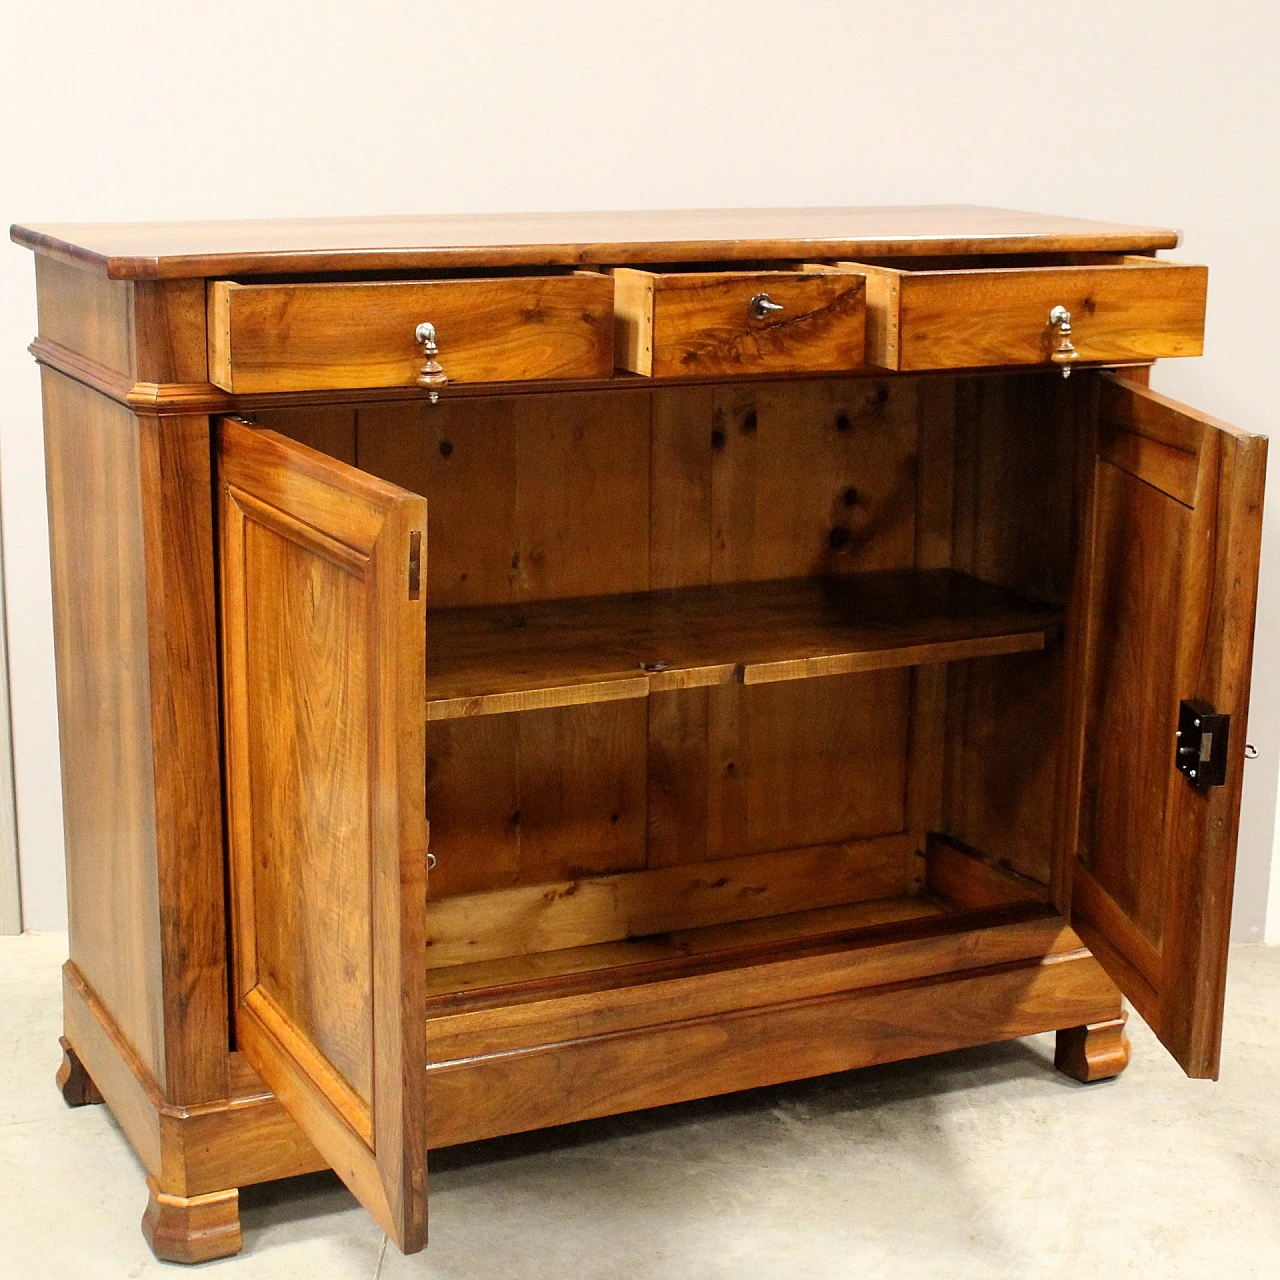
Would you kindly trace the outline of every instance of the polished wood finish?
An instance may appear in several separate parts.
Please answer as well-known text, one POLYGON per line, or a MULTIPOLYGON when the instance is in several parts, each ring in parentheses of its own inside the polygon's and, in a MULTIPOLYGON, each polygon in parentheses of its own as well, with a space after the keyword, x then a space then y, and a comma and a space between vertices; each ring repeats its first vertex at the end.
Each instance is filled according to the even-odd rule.
POLYGON ((686 931, 670 938, 635 940, 609 948, 571 948, 534 966, 527 960, 468 966, 465 977, 478 985, 431 1002, 427 1012, 430 1061, 452 1061, 636 1029, 677 1018, 684 1020, 861 989, 899 984, 955 970, 992 968, 1027 960, 1033 954, 1059 956, 1081 952, 1080 940, 1050 911, 997 910, 948 919, 917 904, 913 916, 905 911, 906 899, 863 904, 857 924, 852 912, 821 911, 810 932, 807 912, 789 922, 803 930, 795 933, 769 923, 686 931), (663 943, 669 954, 654 954, 663 943))
POLYGON ((1198 342, 1204 272, 1146 257, 1175 234, 988 210, 757 211, 14 231, 38 249, 72 959, 65 968, 63 1084, 68 1098, 101 1097, 152 1179, 147 1236, 166 1257, 212 1256, 237 1244, 236 1188, 333 1164, 391 1236, 408 1250, 425 1242, 426 1148, 1023 1034, 1059 1030, 1058 1065, 1076 1079, 1114 1076, 1128 1061, 1118 983, 1196 1074, 1212 1074, 1244 741, 1263 444, 1141 390, 1156 342, 1198 342), (887 290, 925 290, 895 312, 899 366, 913 333, 939 373, 872 372, 812 335, 790 352, 804 358, 753 373, 739 315, 760 283, 868 301, 871 352, 887 349, 887 290), (488 281, 506 303, 550 285, 604 299, 605 315, 637 283, 658 339, 672 337, 675 372, 614 371, 609 325, 558 312, 571 331, 591 329, 591 369, 534 366, 574 355, 539 332, 536 306, 515 322, 474 304, 488 281), (1169 735, 1178 696, 1205 696, 1234 720, 1228 787, 1195 794, 1175 775, 1169 735), (1081 369, 1066 381, 1025 344, 1047 336, 1045 284, 1094 284, 1071 310, 1081 369), (440 329, 440 359, 452 379, 432 404, 405 329, 431 318, 440 329), (452 341, 414 292, 472 300, 452 341), (1145 365, 1114 384, 1091 361, 1145 365), (359 325, 332 300, 362 300, 359 325))
POLYGON ((156 1256, 163 1261, 192 1264, 230 1256, 240 1252, 243 1244, 239 1218, 239 1190, 233 1189, 191 1197, 176 1196, 160 1190, 154 1178, 148 1177, 149 1202, 142 1223, 143 1234, 156 1256))
POLYGON ((14 225, 10 238, 48 257, 81 262, 118 279, 530 265, 755 260, 1050 251, 1139 252, 1177 247, 1178 231, 968 205, 806 209, 675 210, 586 213, 548 213, 114 224, 14 225))
POLYGON ((213 385, 238 394, 416 385, 425 358, 414 332, 421 321, 435 324, 440 361, 450 383, 606 377, 612 369, 612 290, 608 281, 592 273, 568 275, 454 280, 284 284, 242 284, 221 279, 209 285, 209 367, 213 385))
POLYGON ((658 273, 619 267, 614 272, 615 357, 619 368, 642 375, 675 376, 692 373, 749 375, 852 370, 864 364, 865 310, 862 282, 856 276, 814 275, 783 271, 658 273), (757 315, 751 308, 755 299, 771 309, 757 315))
POLYGON ((420 977, 426 883, 424 601, 411 587, 410 544, 426 527, 426 502, 282 437, 224 420, 218 432, 229 847, 236 948, 236 1036, 245 1053, 374 1217, 407 1253, 425 1245, 425 1163, 421 1144, 422 1040, 420 977))
POLYGON ((1166 262, 1140 256, 1119 256, 1107 264, 939 269, 928 266, 906 269, 852 262, 838 264, 843 269, 866 278, 870 364, 901 371, 1049 363, 1056 333, 1048 314, 1059 305, 1071 313, 1071 341, 1080 361, 1122 361, 1198 355, 1202 352, 1208 272, 1205 267, 1166 262))
POLYGON ((69 1041, 63 1036, 58 1039, 63 1052, 63 1060, 56 1075, 56 1084, 68 1107, 75 1108, 87 1105, 95 1105, 104 1102, 104 1097, 97 1088, 69 1041))
POLYGON ((1084 638, 1077 656, 1083 688, 1080 800, 1072 874, 1071 919, 1189 1075, 1217 1077, 1239 800, 1242 779, 1267 442, 1134 385, 1111 379, 1101 385, 1096 457, 1077 620, 1084 638), (1202 698, 1233 718, 1227 786, 1201 791, 1171 767, 1180 699, 1202 698))
POLYGON ((1050 919, 1048 932, 1013 924, 1010 940, 1000 939, 1000 928, 963 934, 968 955, 947 960, 924 944, 906 944, 898 954, 881 945, 868 954, 869 968, 840 970, 843 953, 808 964, 809 975, 786 973, 788 962, 706 978, 680 979, 634 990, 631 1001, 574 996, 519 1008, 549 1023, 547 1035, 538 1024, 525 1028, 524 1048, 490 1030, 472 1039, 460 1030, 465 1018, 494 1020, 495 1012, 456 1015, 457 1033, 439 1027, 441 1052, 461 1051, 460 1056, 437 1060, 427 1069, 430 1144, 444 1145, 694 1098, 1033 1033, 1082 1015, 1087 1023, 1119 1017, 1119 995, 1104 972, 1073 935, 1050 919), (720 1010, 696 993, 718 983, 720 1010), (613 1025, 635 1000, 634 1025, 613 1025), (927 978, 891 977, 895 969, 904 975, 923 970, 927 978), (1007 957, 984 966, 983 952, 1007 957), (573 1012, 585 998, 592 1013, 573 1012), (990 934, 996 945, 973 947, 990 934), (722 989, 731 977, 739 987, 722 989), (492 1037, 495 1051, 482 1050, 492 1037))
POLYGON ((900 894, 906 891, 905 843, 900 834, 715 860, 713 869, 699 863, 557 882, 432 899, 427 918, 427 965, 434 967, 643 936, 900 894))
POLYGON ((1048 900, 1047 888, 1038 882, 1020 875, 979 852, 946 837, 933 835, 927 843, 925 884, 927 891, 963 909, 981 909, 1014 902, 1044 902, 1048 900))
POLYGON ((1131 1059, 1131 1045, 1125 1030, 1128 1013, 1123 1011, 1119 1017, 1104 1022, 1059 1030, 1056 1039, 1054 1065, 1065 1074, 1083 1084, 1116 1077, 1125 1069, 1131 1059))
POLYGON ((174 1102, 198 1102, 225 1096, 225 1086, 225 937, 220 905, 222 870, 208 429, 204 420, 139 418, 57 374, 45 373, 44 388, 56 653, 60 680, 59 714, 70 897, 70 954, 113 1010, 134 1047, 174 1102))
POLYGON ((230 1052, 225 1059, 227 1077, 226 1096, 213 1102, 184 1106, 166 1102, 160 1085, 134 1053, 108 1011, 70 961, 63 968, 64 1037, 95 1084, 144 1165, 166 1191, 182 1195, 196 1195, 309 1172, 328 1166, 241 1053, 230 1052))
POLYGON ((925 896, 896 896, 828 907, 819 907, 685 929, 676 929, 618 940, 460 963, 431 969, 427 976, 428 1018, 436 1018, 445 1012, 508 1004, 553 993, 616 988, 664 974, 714 968, 728 957, 737 958, 827 941, 834 935, 848 935, 906 921, 933 919, 946 913, 947 907, 925 896))
POLYGON ((630 697, 729 683, 762 684, 1043 649, 1045 632, 1060 620, 1057 611, 946 570, 919 572, 899 571, 674 590, 509 607, 438 611, 429 620, 428 717, 435 720, 630 697))
POLYGON ((67 856, 70 950, 73 959, 107 1004, 132 1047, 156 1078, 165 1078, 164 997, 156 842, 158 838, 154 776, 144 534, 139 425, 132 415, 57 374, 43 374, 46 467, 65 833, 67 856))

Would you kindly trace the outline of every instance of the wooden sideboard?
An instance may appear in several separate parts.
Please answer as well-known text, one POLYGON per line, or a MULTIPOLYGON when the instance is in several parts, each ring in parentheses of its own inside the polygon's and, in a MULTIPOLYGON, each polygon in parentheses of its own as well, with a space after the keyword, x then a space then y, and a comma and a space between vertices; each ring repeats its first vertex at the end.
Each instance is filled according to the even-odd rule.
POLYGON ((1118 1075, 1128 1061, 1123 992, 1191 1076, 1217 1075, 1253 630, 1266 443, 1147 390, 1152 360, 1201 353, 1207 272, 1155 256, 1178 245, 1174 231, 955 207, 590 214, 13 228, 36 258, 70 913, 61 1089, 71 1105, 106 1100, 151 1175, 144 1229, 159 1257, 196 1262, 239 1249, 238 1187, 331 1165, 402 1250, 425 1245, 429 1148, 1056 1029, 1058 1068, 1082 1082, 1118 1075))

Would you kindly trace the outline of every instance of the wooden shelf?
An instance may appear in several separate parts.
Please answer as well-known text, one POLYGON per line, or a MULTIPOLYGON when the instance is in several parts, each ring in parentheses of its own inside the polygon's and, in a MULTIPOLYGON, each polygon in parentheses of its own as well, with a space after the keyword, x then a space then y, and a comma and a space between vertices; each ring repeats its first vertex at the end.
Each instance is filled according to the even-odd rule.
POLYGON ((754 684, 1025 652, 1044 648, 1046 632, 1060 622, 1061 611, 952 570, 877 572, 845 576, 709 586, 613 596, 434 611, 428 614, 427 694, 429 719, 436 720, 646 696, 654 692, 736 682, 754 684))

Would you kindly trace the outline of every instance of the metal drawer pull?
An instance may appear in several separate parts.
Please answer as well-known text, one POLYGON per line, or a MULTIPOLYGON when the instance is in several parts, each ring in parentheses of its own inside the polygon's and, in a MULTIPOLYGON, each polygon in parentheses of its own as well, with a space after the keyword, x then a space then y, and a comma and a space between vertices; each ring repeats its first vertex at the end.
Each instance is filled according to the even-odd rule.
POLYGON ((767 293, 760 293, 751 298, 748 305, 748 310, 750 318, 757 321, 762 321, 768 319, 770 315, 783 310, 783 304, 779 304, 773 301, 767 293))
POLYGON ((427 866, 429 870, 434 869, 437 863, 436 854, 428 852, 427 857, 427 866))
POLYGON ((1049 314, 1049 324, 1057 329, 1056 344, 1050 354, 1050 361, 1061 367, 1063 378, 1069 377, 1072 363, 1078 359, 1078 353, 1071 340, 1071 313, 1064 307, 1059 305, 1052 308, 1049 314))
POLYGON ((438 352, 435 326, 430 322, 423 322, 418 325, 415 331, 415 340, 422 346, 425 362, 416 379, 418 384, 430 390, 430 400, 434 405, 439 399, 438 388, 448 383, 448 378, 437 358, 438 352))

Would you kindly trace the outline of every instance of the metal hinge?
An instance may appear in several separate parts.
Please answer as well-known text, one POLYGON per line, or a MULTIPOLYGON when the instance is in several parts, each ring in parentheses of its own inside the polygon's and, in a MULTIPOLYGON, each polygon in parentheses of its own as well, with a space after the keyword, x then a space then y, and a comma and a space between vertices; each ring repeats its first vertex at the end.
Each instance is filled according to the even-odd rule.
POLYGON ((1176 737, 1175 765, 1195 787, 1206 788, 1225 785, 1229 742, 1230 715, 1217 713, 1210 704, 1201 700, 1183 700, 1180 704, 1179 721, 1176 737))

